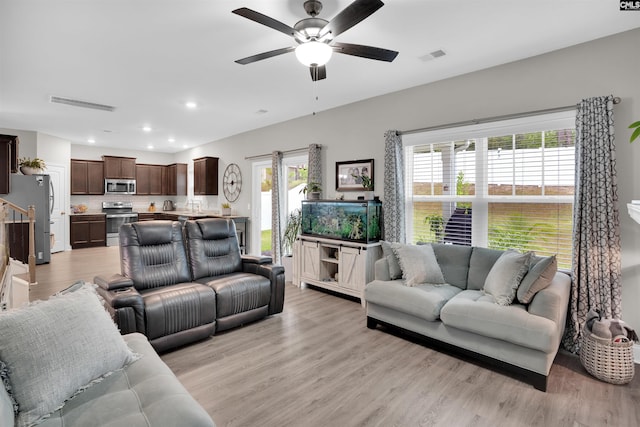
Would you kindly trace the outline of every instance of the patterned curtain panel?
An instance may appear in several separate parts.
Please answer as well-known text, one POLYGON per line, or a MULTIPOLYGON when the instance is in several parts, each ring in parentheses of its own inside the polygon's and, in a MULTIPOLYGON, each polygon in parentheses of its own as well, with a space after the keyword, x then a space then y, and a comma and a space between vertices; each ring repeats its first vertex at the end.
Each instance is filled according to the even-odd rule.
POLYGON ((281 264, 282 248, 281 231, 282 217, 282 204, 281 189, 283 181, 282 165, 283 155, 281 151, 274 151, 272 154, 272 226, 271 230, 272 234, 271 238, 272 248, 272 258, 274 264, 281 264))
POLYGON ((578 106, 576 121, 576 184, 574 208, 573 253, 573 278, 567 328, 563 342, 565 349, 575 353, 579 352, 580 340, 589 309, 597 309, 605 318, 621 318, 621 273, 619 220, 613 118, 613 96, 585 99, 578 106))
POLYGON ((308 183, 314 182, 322 184, 322 172, 321 149, 321 145, 317 144, 310 144, 308 152, 308 183))
POLYGON ((384 184, 383 214, 384 220, 384 238, 388 241, 406 243, 405 208, 404 174, 405 172, 402 139, 398 132, 394 130, 385 131, 384 184))

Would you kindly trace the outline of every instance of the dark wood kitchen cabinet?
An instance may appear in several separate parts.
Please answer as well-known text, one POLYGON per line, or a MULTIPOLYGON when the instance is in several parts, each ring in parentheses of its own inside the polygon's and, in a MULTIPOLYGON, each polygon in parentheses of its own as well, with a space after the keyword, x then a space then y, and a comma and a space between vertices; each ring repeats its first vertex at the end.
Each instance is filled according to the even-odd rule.
POLYGON ((166 166, 163 171, 163 194, 168 195, 187 195, 187 164, 177 163, 166 166))
POLYGON ((103 156, 104 166, 104 179, 136 179, 136 158, 112 156, 103 156))
POLYGON ((214 157, 203 157, 192 160, 194 161, 194 195, 218 195, 218 158, 214 157))
POLYGON ((85 160, 71 159, 71 195, 100 195, 104 194, 104 166, 102 161, 85 160))
POLYGON ((82 248, 106 246, 106 216, 103 214, 84 214, 80 215, 74 215, 70 216, 70 242, 73 250, 82 248))
POLYGON ((163 170, 165 167, 160 165, 138 164, 136 166, 136 195, 163 195, 163 170))
POLYGON ((18 169, 18 152, 19 140, 17 136, 9 135, 0 135, 0 194, 6 194, 10 193, 10 173, 17 173, 18 169))

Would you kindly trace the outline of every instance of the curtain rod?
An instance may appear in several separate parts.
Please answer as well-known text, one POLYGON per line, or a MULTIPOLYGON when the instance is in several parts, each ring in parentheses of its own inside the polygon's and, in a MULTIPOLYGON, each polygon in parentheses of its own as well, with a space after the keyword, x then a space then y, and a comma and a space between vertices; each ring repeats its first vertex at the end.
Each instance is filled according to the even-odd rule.
MULTIPOLYGON (((288 154, 305 152, 309 150, 308 146, 303 148, 299 148, 282 151, 282 154, 288 154)), ((267 153, 269 154, 266 154, 250 156, 245 157, 245 160, 251 160, 270 157, 272 156, 272 153, 267 153)), ((319 146, 321 146, 318 144, 314 144, 319 146)))
MULTIPOLYGON (((573 110, 577 108, 578 104, 574 105, 537 110, 526 112, 509 114, 484 118, 480 119, 475 119, 464 121, 415 129, 404 131, 398 131, 398 135, 406 135, 450 128, 487 123, 504 120, 513 119, 537 115, 554 113, 573 110)), ((613 97, 613 103, 617 104, 621 103, 621 97, 613 97)))

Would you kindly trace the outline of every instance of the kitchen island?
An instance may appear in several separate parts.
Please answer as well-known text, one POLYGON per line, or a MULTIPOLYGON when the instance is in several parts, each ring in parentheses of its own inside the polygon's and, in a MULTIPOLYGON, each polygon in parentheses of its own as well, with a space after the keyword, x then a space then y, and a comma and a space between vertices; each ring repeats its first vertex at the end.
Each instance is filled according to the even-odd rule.
POLYGON ((207 211, 193 212, 189 210, 176 210, 172 211, 144 212, 138 212, 138 221, 163 220, 173 220, 184 221, 193 219, 210 218, 220 218, 233 219, 236 225, 236 229, 238 240, 242 254, 248 254, 250 241, 249 229, 249 218, 245 216, 230 215, 230 216, 220 214, 219 211, 207 211))

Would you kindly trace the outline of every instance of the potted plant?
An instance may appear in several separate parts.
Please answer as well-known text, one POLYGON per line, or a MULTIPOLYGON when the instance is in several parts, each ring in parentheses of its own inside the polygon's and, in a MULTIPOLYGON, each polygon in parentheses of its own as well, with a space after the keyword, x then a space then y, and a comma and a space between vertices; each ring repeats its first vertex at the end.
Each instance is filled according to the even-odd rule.
POLYGON ((361 181, 364 191, 364 196, 365 200, 373 200, 374 196, 373 187, 374 189, 372 178, 367 175, 361 175, 351 174, 356 180, 361 181))
POLYGON ((640 137, 640 121, 637 121, 629 125, 629 129, 635 129, 632 133, 631 137, 630 138, 630 143, 635 142, 633 141, 639 137, 640 137))
POLYGON ((222 215, 226 216, 230 216, 231 214, 231 207, 230 203, 226 202, 224 204, 223 202, 221 206, 222 210, 222 215))
POLYGON ((316 182, 310 182, 302 188, 300 192, 306 196, 308 200, 316 200, 320 199, 320 194, 322 190, 321 184, 316 182))
POLYGON ((301 232, 302 216, 300 209, 295 209, 288 215, 282 238, 284 255, 282 258, 282 262, 285 269, 285 282, 291 282, 293 273, 293 246, 301 232))
POLYGON ((38 158, 30 159, 29 157, 25 157, 19 159, 18 163, 21 171, 24 175, 31 175, 41 173, 46 167, 44 160, 38 158))

